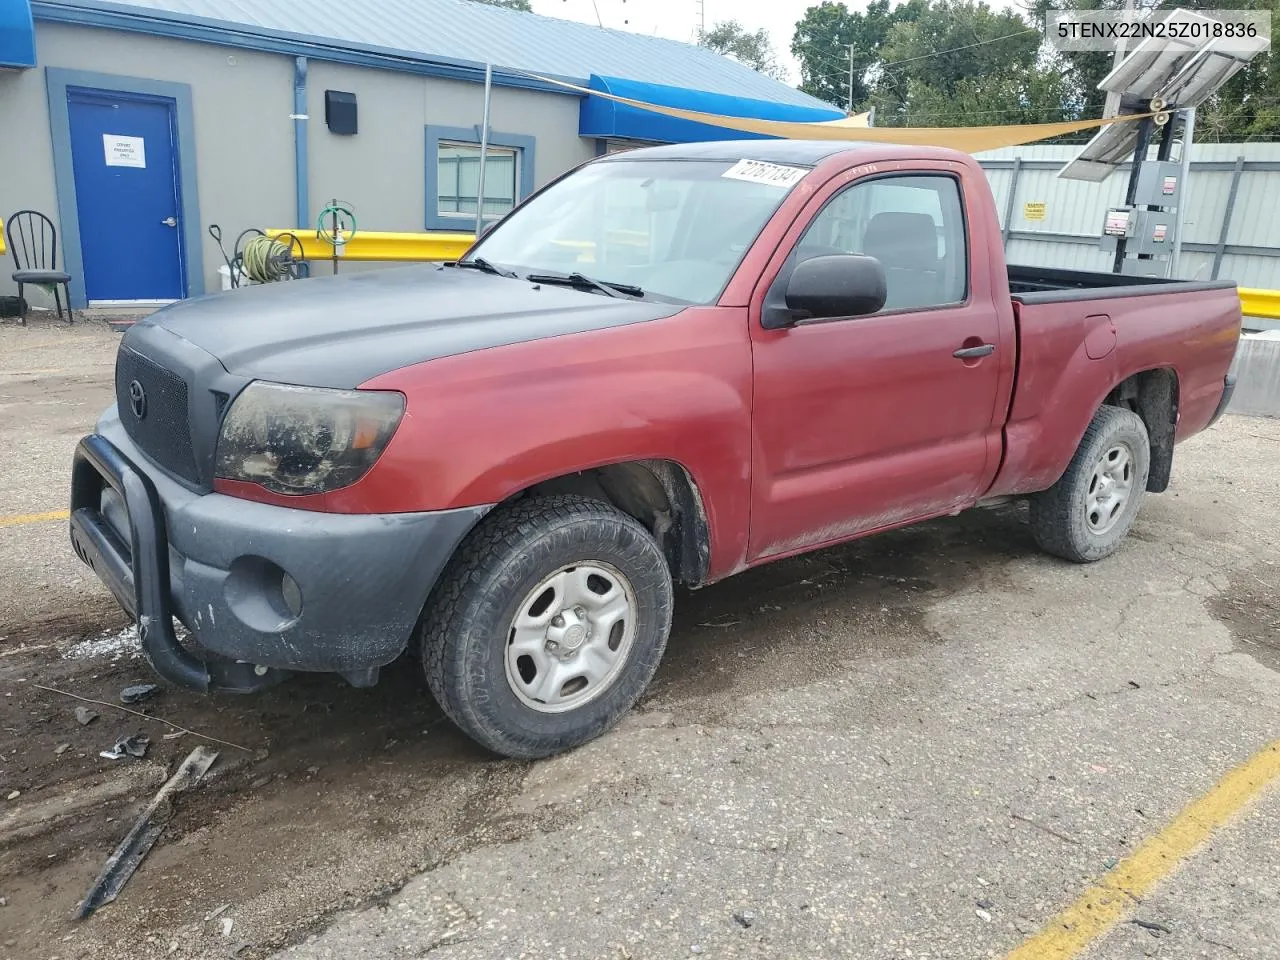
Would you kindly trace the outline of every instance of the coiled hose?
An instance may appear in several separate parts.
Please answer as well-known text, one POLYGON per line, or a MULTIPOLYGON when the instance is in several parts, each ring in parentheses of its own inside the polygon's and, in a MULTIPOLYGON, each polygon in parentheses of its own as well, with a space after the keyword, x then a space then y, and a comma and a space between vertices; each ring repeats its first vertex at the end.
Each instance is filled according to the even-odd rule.
POLYGON ((296 269, 291 246, 277 239, 263 235, 251 237, 244 245, 242 255, 242 268, 245 275, 259 283, 267 283, 294 278, 296 269))

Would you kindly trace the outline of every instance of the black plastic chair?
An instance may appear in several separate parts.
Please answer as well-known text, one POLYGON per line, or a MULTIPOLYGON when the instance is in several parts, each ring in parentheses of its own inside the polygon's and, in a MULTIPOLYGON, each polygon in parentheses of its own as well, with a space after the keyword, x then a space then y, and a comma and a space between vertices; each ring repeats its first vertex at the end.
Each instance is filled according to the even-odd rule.
MULTIPOLYGON (((74 322, 71 311, 69 285, 72 275, 57 269, 57 234, 52 220, 38 211, 22 209, 5 222, 8 246, 16 268, 11 278, 17 283, 19 300, 23 299, 24 284, 52 284, 59 320, 64 316, 59 284, 67 293, 67 321, 74 322)), ((25 311, 21 323, 26 324, 25 311)))

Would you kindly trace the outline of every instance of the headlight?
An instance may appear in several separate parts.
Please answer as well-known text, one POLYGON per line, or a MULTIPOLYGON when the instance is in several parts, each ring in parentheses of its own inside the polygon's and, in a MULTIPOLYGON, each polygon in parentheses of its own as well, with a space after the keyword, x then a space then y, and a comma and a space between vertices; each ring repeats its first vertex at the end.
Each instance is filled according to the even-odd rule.
POLYGON ((258 381, 250 384, 237 396, 223 422, 216 453, 216 474, 219 478, 254 482, 282 494, 318 494, 338 489, 358 481, 376 461, 397 428, 406 403, 401 393, 384 391, 352 391, 284 385, 258 381))

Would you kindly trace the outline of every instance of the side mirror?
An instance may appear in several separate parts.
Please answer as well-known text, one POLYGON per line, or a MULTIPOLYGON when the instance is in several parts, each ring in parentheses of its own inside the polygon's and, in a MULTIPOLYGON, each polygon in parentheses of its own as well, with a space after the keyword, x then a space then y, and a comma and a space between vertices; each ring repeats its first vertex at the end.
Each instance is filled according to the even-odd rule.
POLYGON ((887 295, 885 270, 879 260, 863 255, 840 254, 814 257, 801 261, 793 270, 788 280, 784 296, 786 308, 792 313, 792 323, 832 318, 861 316, 875 313, 884 307, 887 295))

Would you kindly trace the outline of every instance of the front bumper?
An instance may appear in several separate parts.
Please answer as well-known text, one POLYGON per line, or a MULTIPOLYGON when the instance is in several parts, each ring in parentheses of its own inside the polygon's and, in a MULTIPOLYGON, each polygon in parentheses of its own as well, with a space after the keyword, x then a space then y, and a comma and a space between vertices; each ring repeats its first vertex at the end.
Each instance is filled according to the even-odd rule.
POLYGON ((361 515, 326 514, 262 504, 217 494, 195 494, 152 467, 127 437, 112 410, 99 424, 99 432, 82 439, 74 456, 69 533, 76 552, 106 584, 123 608, 137 619, 145 655, 158 674, 172 682, 199 690, 226 689, 244 692, 268 686, 290 670, 337 672, 362 685, 374 682, 378 669, 403 653, 431 589, 455 547, 489 507, 411 514, 361 515), (190 631, 191 646, 180 643, 173 626, 174 616, 190 631))

